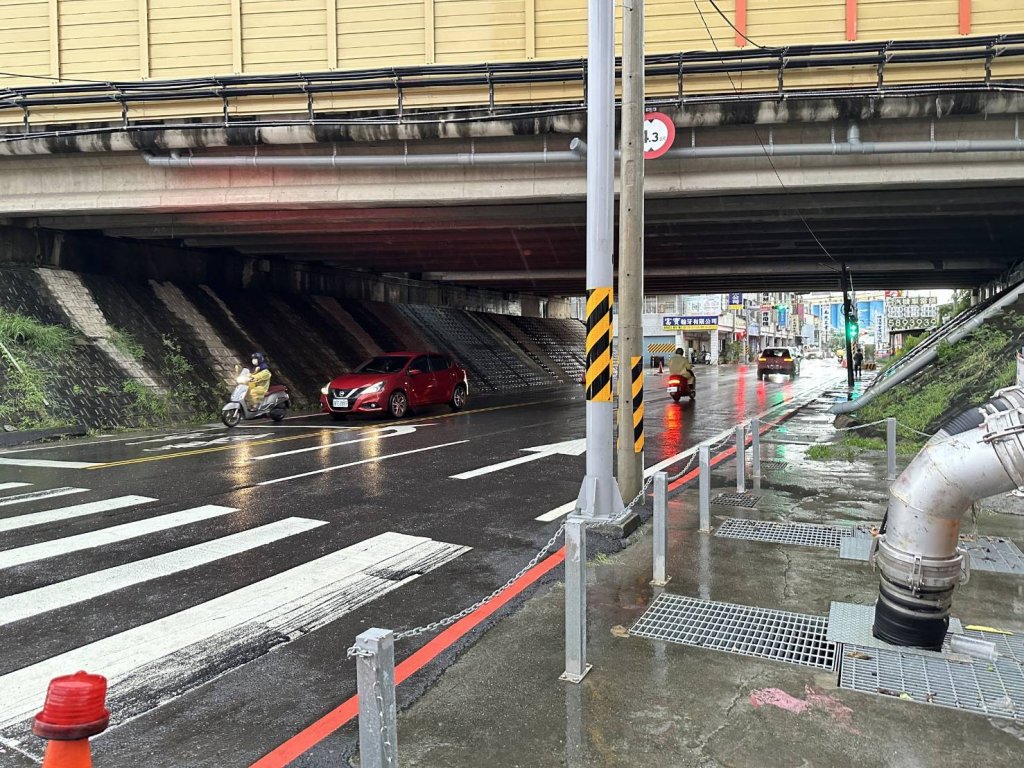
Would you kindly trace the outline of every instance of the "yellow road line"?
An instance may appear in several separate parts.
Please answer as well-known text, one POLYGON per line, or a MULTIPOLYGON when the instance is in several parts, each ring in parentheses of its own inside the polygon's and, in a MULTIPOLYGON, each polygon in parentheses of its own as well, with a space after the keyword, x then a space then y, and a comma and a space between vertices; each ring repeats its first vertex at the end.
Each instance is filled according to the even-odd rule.
POLYGON ((234 449, 246 446, 260 445, 308 438, 317 436, 320 432, 312 432, 304 434, 235 443, 175 453, 149 456, 97 464, 86 469, 92 470, 109 468, 197 455, 234 449))
MULTIPOLYGON (((235 443, 174 453, 150 456, 96 464, 86 469, 92 470, 109 468, 198 455, 235 449, 247 446, 253 446, 316 437, 323 433, 324 429, 315 425, 310 425, 311 433, 235 443)), ((366 429, 372 429, 400 424, 413 424, 474 414, 571 400, 571 398, 556 398, 548 400, 536 401, 469 410, 405 420, 394 420, 371 424, 367 424, 366 429)), ((362 428, 353 426, 341 430, 332 428, 332 432, 357 430, 362 428)))

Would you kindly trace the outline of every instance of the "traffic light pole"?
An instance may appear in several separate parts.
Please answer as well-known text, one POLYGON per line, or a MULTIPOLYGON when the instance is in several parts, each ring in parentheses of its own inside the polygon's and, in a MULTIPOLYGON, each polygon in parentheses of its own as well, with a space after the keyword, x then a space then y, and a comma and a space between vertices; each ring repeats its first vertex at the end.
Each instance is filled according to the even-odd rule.
POLYGON ((848 387, 853 389, 854 383, 854 372, 852 354, 852 341, 850 332, 851 314, 851 303, 849 293, 849 275, 845 262, 842 267, 842 282, 845 344, 846 350, 846 362, 848 387))

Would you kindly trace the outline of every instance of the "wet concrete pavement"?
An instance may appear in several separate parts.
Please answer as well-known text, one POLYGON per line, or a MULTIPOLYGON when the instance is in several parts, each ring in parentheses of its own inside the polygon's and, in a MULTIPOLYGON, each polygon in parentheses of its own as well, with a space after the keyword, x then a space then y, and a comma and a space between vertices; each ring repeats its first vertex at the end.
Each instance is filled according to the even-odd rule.
MULTIPOLYGON (((98 763, 144 762, 152 766, 248 766, 354 694, 354 670, 342 652, 366 626, 412 627, 455 613, 503 584, 546 542, 579 489, 585 458, 571 449, 494 470, 541 447, 577 441, 584 436, 584 404, 577 388, 542 394, 538 402, 479 402, 460 415, 432 408, 400 423, 361 421, 338 424, 321 417, 291 419, 279 425, 259 422, 231 431, 215 427, 118 436, 0 451, 0 764, 21 767, 37 763, 42 743, 26 733, 27 716, 41 705, 46 679, 82 668, 111 675, 115 727, 94 741, 98 763)), ((837 372, 811 366, 799 381, 756 382, 753 369, 701 369, 698 403, 672 404, 655 374, 648 383, 647 464, 664 461, 747 417, 794 401, 822 387, 837 372)), ((349 726, 327 737, 295 764, 318 764, 327 755, 352 754, 355 734, 349 726)), ((442 655, 403 687, 403 701, 412 701, 479 632, 442 655)), ((403 642, 399 657, 411 654, 431 636, 403 642)))
MULTIPOLYGON (((593 559, 588 570, 588 660, 595 666, 579 686, 558 681, 564 669, 564 594, 561 583, 552 585, 494 628, 460 658, 428 692, 398 716, 399 757, 402 766, 737 766, 750 767, 815 766, 888 767, 968 765, 1008 767, 1024 765, 1024 710, 1013 720, 961 712, 881 695, 839 689, 835 672, 630 636, 628 631, 662 590, 651 586, 651 538, 646 525, 622 553, 593 559)), ((691 487, 671 496, 669 514, 669 584, 663 589, 671 594, 825 616, 832 601, 871 605, 877 593, 877 577, 867 563, 840 559, 837 550, 721 538, 698 533, 696 489, 691 487)), ((849 463, 806 460, 808 443, 834 437, 826 396, 765 437, 762 457, 786 462, 786 470, 765 472, 756 511, 713 505, 712 524, 718 527, 726 517, 823 523, 877 523, 885 507, 885 453, 868 453, 849 463)), ((953 615, 973 624, 1024 632, 1024 576, 977 572, 954 596, 953 615)), ((1024 542, 1024 502, 1008 495, 984 501, 977 532, 1024 542)), ((735 490, 734 463, 729 461, 714 473, 713 493, 735 490)))

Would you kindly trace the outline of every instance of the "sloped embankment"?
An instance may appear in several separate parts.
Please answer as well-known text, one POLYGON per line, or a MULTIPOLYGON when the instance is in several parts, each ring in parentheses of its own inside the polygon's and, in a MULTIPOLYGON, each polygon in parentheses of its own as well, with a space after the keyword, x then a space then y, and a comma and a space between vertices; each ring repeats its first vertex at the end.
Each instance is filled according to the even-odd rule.
POLYGON ((911 379, 878 396, 854 415, 857 423, 867 423, 894 416, 902 425, 931 435, 954 416, 970 407, 979 405, 988 400, 995 390, 1016 383, 1016 353, 1024 342, 1024 301, 1016 303, 1003 313, 991 319, 964 339, 954 344, 940 344, 937 351, 937 359, 911 379))

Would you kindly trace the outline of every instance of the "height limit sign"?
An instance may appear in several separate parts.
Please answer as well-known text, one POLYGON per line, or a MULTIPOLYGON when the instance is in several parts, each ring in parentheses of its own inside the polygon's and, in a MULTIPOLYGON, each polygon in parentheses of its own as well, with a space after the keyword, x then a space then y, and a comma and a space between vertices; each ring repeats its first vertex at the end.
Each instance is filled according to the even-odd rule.
POLYGON ((675 137, 675 127, 673 121, 665 114, 658 112, 649 112, 644 115, 644 160, 656 159, 666 153, 671 147, 675 137))

